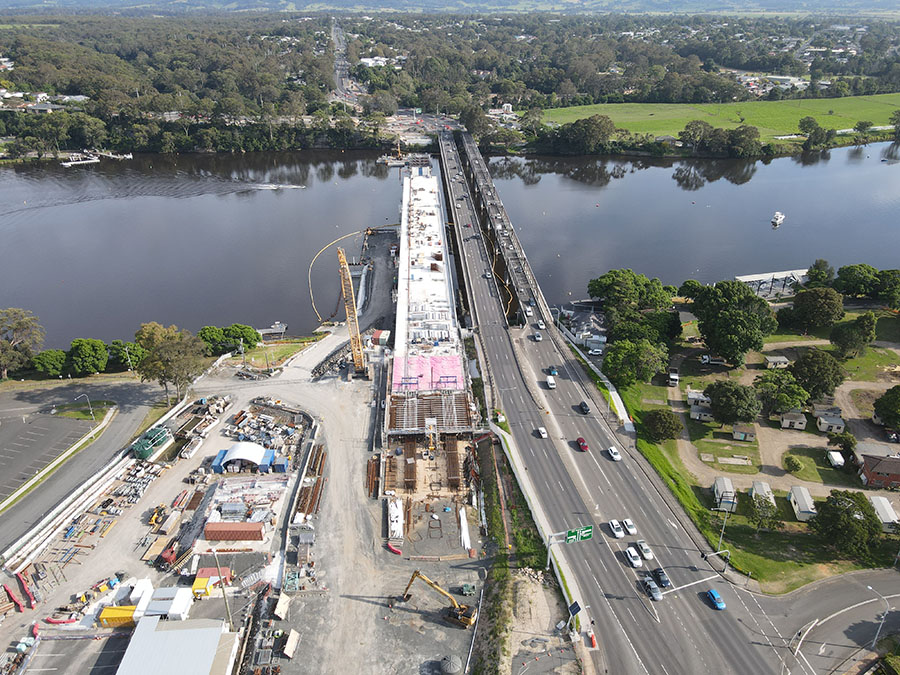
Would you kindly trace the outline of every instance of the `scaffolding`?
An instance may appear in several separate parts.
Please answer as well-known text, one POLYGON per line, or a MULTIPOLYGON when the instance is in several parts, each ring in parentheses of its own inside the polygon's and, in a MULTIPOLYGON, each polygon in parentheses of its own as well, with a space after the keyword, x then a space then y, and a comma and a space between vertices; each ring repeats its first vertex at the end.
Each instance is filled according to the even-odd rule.
POLYGON ((360 373, 365 371, 365 364, 361 338, 359 328, 352 281, 347 260, 343 249, 338 246, 337 251, 340 266, 341 286, 344 302, 355 372, 360 373))

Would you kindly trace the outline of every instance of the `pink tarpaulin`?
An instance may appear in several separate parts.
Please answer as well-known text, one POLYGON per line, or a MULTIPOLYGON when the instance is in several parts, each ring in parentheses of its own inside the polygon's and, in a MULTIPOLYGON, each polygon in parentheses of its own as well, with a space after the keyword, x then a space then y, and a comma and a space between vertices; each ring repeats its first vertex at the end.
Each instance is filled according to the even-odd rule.
POLYGON ((465 388, 465 381, 461 358, 453 354, 453 356, 427 356, 399 357, 395 359, 392 381, 392 392, 437 390, 439 389, 460 390, 465 388))

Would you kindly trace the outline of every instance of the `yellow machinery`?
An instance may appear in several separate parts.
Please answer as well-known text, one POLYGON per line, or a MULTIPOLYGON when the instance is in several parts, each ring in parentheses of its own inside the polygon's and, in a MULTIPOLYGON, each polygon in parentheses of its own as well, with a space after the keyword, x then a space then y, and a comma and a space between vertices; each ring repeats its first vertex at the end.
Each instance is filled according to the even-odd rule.
POLYGON ((155 508, 149 519, 149 525, 155 529, 152 531, 156 531, 161 525, 166 513, 166 507, 163 503, 155 508))
POLYGON ((340 266, 341 286, 344 302, 351 347, 355 371, 360 374, 365 371, 364 357, 356 310, 355 298, 352 281, 346 257, 343 249, 338 246, 337 251, 340 266))
POLYGON ((447 608, 445 618, 451 622, 467 628, 473 626, 477 618, 478 611, 477 607, 460 604, 452 595, 422 573, 417 569, 412 575, 403 595, 399 598, 404 602, 408 601, 412 595, 409 592, 412 585, 417 577, 434 590, 442 595, 450 601, 451 606, 447 608))

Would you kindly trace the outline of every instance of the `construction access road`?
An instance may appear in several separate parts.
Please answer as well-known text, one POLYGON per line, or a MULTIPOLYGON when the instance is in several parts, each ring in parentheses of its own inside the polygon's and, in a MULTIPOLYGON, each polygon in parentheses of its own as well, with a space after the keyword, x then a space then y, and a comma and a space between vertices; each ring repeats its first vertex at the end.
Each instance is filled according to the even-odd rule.
POLYGON ((498 274, 483 274, 484 268, 495 270, 476 218, 466 180, 453 180, 461 167, 453 137, 441 136, 442 171, 449 176, 449 207, 462 249, 464 275, 474 320, 488 361, 498 402, 509 422, 516 451, 527 478, 522 486, 533 498, 536 519, 553 533, 594 524, 594 539, 575 544, 554 546, 553 554, 566 570, 568 585, 587 616, 600 647, 590 651, 594 672, 674 675, 678 673, 761 673, 778 671, 782 664, 779 630, 749 594, 725 581, 701 556, 703 544, 684 515, 671 507, 658 477, 630 441, 623 443, 606 423, 589 393, 595 390, 552 326, 552 319, 537 312, 533 320, 543 319, 548 339, 534 341, 534 328, 508 328, 501 305, 498 274), (654 603, 642 590, 638 579, 656 566, 664 566, 676 589, 654 603), (637 570, 628 565, 623 550, 637 539, 645 539, 656 555, 637 570), (615 540, 606 524, 609 519, 632 518, 637 528, 637 535, 615 540), (706 591, 714 587, 726 601, 727 611, 717 611, 706 599, 706 591), (550 390, 541 385, 549 365, 558 366, 557 389, 550 390), (604 450, 614 445, 621 451, 623 461, 613 462, 604 450), (590 451, 580 453, 574 442, 579 437, 586 439, 590 451), (580 402, 588 401, 593 411, 585 416, 579 409, 580 402), (547 427, 549 438, 539 438, 537 427, 547 427))

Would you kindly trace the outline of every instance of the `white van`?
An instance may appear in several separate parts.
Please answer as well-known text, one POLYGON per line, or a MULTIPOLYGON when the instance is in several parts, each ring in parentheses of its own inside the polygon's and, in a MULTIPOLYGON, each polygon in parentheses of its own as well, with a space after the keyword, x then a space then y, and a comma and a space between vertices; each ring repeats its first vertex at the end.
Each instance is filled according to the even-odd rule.
POLYGON ((552 376, 547 376, 546 381, 547 387, 550 389, 555 389, 557 385, 556 384, 555 378, 552 376))

